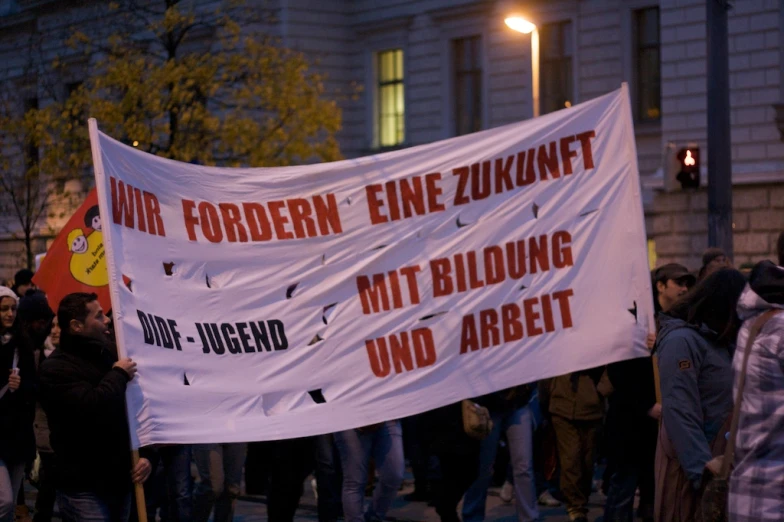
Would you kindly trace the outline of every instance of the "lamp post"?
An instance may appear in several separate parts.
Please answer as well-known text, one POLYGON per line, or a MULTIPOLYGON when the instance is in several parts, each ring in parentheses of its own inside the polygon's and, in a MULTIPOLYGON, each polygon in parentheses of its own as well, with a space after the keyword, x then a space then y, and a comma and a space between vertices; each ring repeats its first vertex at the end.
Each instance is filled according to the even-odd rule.
POLYGON ((533 107, 533 116, 536 117, 540 115, 540 107, 539 99, 540 95, 539 88, 539 34, 536 24, 519 15, 511 15, 505 18, 505 24, 511 29, 523 34, 531 34, 531 40, 532 89, 533 107))
POLYGON ((731 259, 733 255, 732 214, 731 134, 730 127, 730 95, 728 53, 728 11, 731 3, 727 0, 707 0, 707 97, 708 153, 708 232, 709 246, 720 247, 731 259))

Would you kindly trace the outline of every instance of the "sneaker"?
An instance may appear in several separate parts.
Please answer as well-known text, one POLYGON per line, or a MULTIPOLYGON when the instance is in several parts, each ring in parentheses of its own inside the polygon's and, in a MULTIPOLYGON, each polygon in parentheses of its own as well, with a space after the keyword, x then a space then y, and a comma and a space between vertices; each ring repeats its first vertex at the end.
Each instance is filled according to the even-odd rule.
POLYGON ((501 488, 499 496, 501 500, 505 503, 511 503, 513 496, 513 486, 510 482, 506 481, 501 488))
POLYGON ((550 507, 558 507, 563 504, 555 498, 553 496, 547 489, 539 496, 538 501, 539 505, 550 507))

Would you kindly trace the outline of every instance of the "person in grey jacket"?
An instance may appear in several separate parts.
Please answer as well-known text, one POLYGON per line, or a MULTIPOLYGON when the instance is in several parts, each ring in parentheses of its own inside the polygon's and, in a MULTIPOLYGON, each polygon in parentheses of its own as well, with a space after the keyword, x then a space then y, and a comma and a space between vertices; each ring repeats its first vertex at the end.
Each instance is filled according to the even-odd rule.
POLYGON ((784 513, 784 232, 779 239, 779 267, 768 261, 760 262, 752 271, 749 283, 742 295, 738 307, 739 316, 745 321, 738 338, 738 349, 734 359, 736 393, 742 371, 745 346, 752 326, 760 315, 770 310, 780 311, 768 320, 751 347, 742 397, 733 469, 730 480, 728 516, 731 521, 768 521, 781 520, 784 513))
POLYGON ((699 520, 698 510, 703 474, 707 463, 722 451, 733 403, 732 394, 732 370, 731 363, 734 344, 740 324, 735 308, 745 284, 745 278, 737 270, 723 269, 710 275, 677 302, 666 315, 660 314, 659 319, 660 328, 656 347, 659 356, 662 402, 662 425, 657 446, 656 469, 655 521, 699 520))

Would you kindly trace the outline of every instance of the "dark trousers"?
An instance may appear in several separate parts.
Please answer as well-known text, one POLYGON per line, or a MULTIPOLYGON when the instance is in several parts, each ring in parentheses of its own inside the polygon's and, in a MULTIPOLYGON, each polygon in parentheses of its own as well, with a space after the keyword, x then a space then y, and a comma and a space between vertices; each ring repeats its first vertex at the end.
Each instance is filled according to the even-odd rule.
POLYGON ((441 475, 436 487, 434 502, 435 509, 442 522, 459 522, 457 511, 457 506, 464 494, 479 476, 480 445, 476 443, 466 448, 464 452, 457 453, 451 452, 437 452, 441 475))
MULTIPOLYGON (((190 445, 171 445, 159 447, 149 455, 152 470, 150 476, 144 484, 144 488, 147 519, 151 521, 156 520, 158 512, 162 522, 191 522, 193 513, 192 508, 193 481, 191 473, 191 465, 192 453, 190 445)), ((137 508, 135 498, 131 505, 131 521, 138 520, 137 508)))
POLYGON ((652 519, 653 515, 655 482, 654 475, 654 469, 657 428, 655 421, 651 421, 651 427, 639 428, 633 440, 619 440, 616 447, 610 451, 608 466, 612 468, 612 472, 610 476, 604 518, 605 522, 631 522, 634 518, 634 507, 635 494, 639 486, 640 493, 639 516, 645 519, 652 519))
POLYGON ((556 415, 552 415, 552 424, 555 431, 560 467, 560 477, 561 491, 566 500, 568 512, 571 518, 588 515, 587 505, 592 489, 593 469, 597 438, 601 424, 600 420, 592 421, 570 420, 556 415))
POLYGON ((192 503, 193 481, 191 471, 192 450, 190 445, 172 445, 159 448, 159 459, 158 466, 162 468, 165 486, 165 501, 167 517, 164 519, 170 522, 190 522, 192 518, 192 503))
POLYGON ((267 454, 270 460, 269 472, 270 476, 268 491, 268 522, 289 522, 293 521, 303 490, 303 482, 313 468, 314 439, 312 437, 275 441, 264 443, 269 445, 267 454))
POLYGON ((55 479, 56 475, 56 462, 54 453, 39 452, 40 458, 39 477, 37 486, 38 490, 35 506, 34 522, 48 522, 52 519, 54 507, 56 499, 55 479))
POLYGON ((430 495, 433 484, 438 479, 438 466, 437 459, 432 451, 424 414, 420 414, 402 420, 404 451, 406 457, 410 464, 414 480, 415 492, 424 499, 430 495))
POLYGON ((86 521, 97 522, 126 522, 129 516, 131 501, 131 493, 117 494, 106 494, 100 495, 88 492, 66 492, 58 491, 57 500, 63 522, 82 522, 86 521))
POLYGON ((335 522, 342 514, 342 472, 339 454, 332 433, 314 437, 315 459, 315 475, 318 495, 317 504, 319 522, 335 522))
POLYGON ((245 468, 245 481, 246 493, 249 495, 262 495, 266 493, 269 481, 270 466, 269 465, 268 444, 264 442, 252 442, 247 444, 247 456, 245 468))

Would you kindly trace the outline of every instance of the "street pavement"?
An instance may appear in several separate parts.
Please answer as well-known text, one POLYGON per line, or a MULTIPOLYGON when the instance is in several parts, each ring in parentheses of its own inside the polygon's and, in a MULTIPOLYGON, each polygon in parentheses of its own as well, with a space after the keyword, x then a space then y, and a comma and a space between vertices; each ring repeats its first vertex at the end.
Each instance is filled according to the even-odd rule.
MULTIPOLYGON (((425 502, 407 502, 402 498, 413 490, 413 483, 408 472, 402 488, 398 493, 397 498, 387 515, 387 520, 395 522, 438 522, 439 518, 432 507, 428 507, 425 502)), ((234 521, 239 522, 267 522, 266 497, 245 495, 238 500, 234 521)), ((514 503, 506 504, 499 497, 499 488, 490 488, 487 502, 486 521, 516 522, 514 503)), ((306 481, 303 495, 294 522, 317 521, 316 499, 311 484, 311 476, 306 481)), ((545 508, 540 506, 540 520, 550 522, 569 522, 565 508, 545 508)), ((591 497, 589 521, 600 521, 604 503, 604 497, 596 493, 591 497)), ((26 490, 26 503, 32 509, 35 502, 36 490, 27 483, 26 490)), ((56 512, 55 519, 60 520, 56 512)))
MULTIPOLYGON (((414 489, 410 475, 406 473, 406 479, 403 484, 403 488, 398 492, 397 498, 388 513, 386 519, 396 522, 439 522, 439 518, 434 509, 423 502, 407 502, 402 498, 414 489)), ((245 496, 238 502, 234 520, 240 522, 261 522, 267 520, 267 511, 264 497, 257 497, 245 496)), ((500 488, 490 488, 487 502, 486 521, 517 522, 513 500, 509 505, 502 502, 498 495, 500 488)), ((313 521, 319 520, 316 514, 316 499, 309 478, 305 484, 305 492, 302 496, 296 516, 295 522, 313 521)), ((540 506, 540 519, 549 522, 569 522, 565 507, 553 508, 547 508, 540 506)), ((591 498, 589 520, 593 521, 600 520, 604 505, 604 496, 595 493, 591 498)))
MULTIPOLYGON (((439 518, 433 507, 429 507, 423 502, 406 502, 402 497, 413 490, 413 484, 407 476, 403 489, 399 492, 396 500, 387 515, 386 519, 395 522, 439 522, 439 518)), ((235 521, 242 522, 261 522, 267 520, 265 498, 246 496, 239 501, 235 515, 235 521)), ((491 488, 488 497, 486 515, 486 521, 517 522, 514 503, 506 504, 499 499, 499 488, 491 488)), ((317 521, 316 500, 308 479, 294 522, 317 521)), ((565 507, 555 508, 545 508, 540 506, 540 520, 550 522, 569 522, 565 507)), ((599 494, 595 494, 591 497, 589 520, 594 521, 601 520, 604 502, 604 497, 599 494)))

